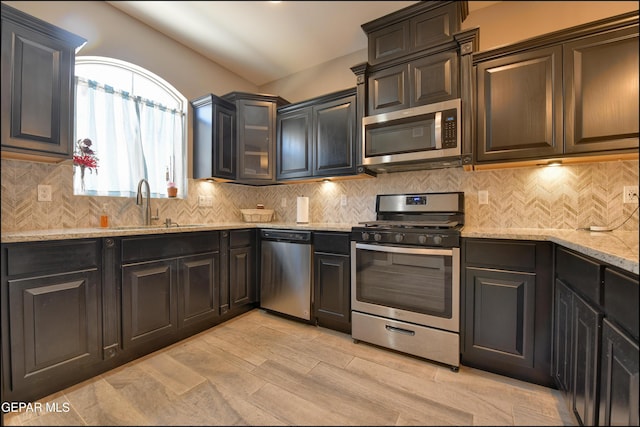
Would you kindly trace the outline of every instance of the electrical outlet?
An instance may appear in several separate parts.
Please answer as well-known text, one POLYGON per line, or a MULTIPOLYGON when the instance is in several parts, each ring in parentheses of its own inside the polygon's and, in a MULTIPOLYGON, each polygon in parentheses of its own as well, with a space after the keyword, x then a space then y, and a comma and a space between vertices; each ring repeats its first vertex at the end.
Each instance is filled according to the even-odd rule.
POLYGON ((484 205, 488 204, 488 191, 486 190, 482 190, 478 191, 478 202, 480 205, 484 205))
POLYGON ((210 196, 199 195, 198 198, 198 206, 201 207, 212 207, 213 205, 213 198, 214 197, 210 196))
POLYGON ((281 206, 282 208, 286 208, 287 204, 287 202, 286 198, 283 197, 281 200, 281 206))
POLYGON ((341 195, 340 201, 340 205, 344 207, 345 206, 347 206, 347 196, 345 195, 341 195))
POLYGON ((38 185, 37 188, 37 193, 38 201, 41 201, 48 202, 52 201, 52 189, 51 185, 38 185))
POLYGON ((623 203, 627 204, 628 203, 638 203, 639 198, 639 194, 638 191, 639 187, 637 186, 624 186, 623 189, 623 203))

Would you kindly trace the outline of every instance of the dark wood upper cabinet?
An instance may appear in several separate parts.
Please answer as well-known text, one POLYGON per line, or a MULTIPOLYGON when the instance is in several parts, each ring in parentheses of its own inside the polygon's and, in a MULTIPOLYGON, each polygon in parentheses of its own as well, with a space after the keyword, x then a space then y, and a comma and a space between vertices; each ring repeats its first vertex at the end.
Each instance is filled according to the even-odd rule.
POLYGON ((477 123, 475 159, 478 165, 514 161, 535 161, 541 159, 583 157, 587 155, 606 155, 621 158, 637 157, 638 141, 638 79, 638 15, 636 11, 548 34, 511 45, 475 54, 473 60, 476 71, 476 93, 477 123))
POLYGON ((58 162, 72 157, 73 151, 74 95, 75 87, 74 83, 75 49, 87 40, 8 6, 2 3, 2 60, 1 65, 2 113, 1 140, 2 158, 13 158, 49 162, 58 162))
POLYGON ((375 65, 407 56, 453 40, 453 34, 459 30, 462 22, 468 14, 468 5, 466 1, 451 1, 447 2, 431 1, 424 1, 410 6, 370 22, 363 24, 362 28, 368 36, 368 61, 370 65, 375 65))
POLYGON ((600 151, 638 148, 639 86, 639 57, 638 24, 633 27, 610 33, 585 38, 563 45, 565 101, 565 151, 570 154, 600 151))
POLYGON ((224 180, 234 180, 236 176, 237 149, 236 130, 236 110, 235 105, 214 95, 207 95, 191 101, 193 112, 193 179, 212 178, 224 180))
POLYGON ((300 178, 312 176, 313 136, 313 112, 311 107, 279 113, 277 119, 277 136, 278 140, 277 149, 277 179, 280 180, 286 177, 291 178, 300 178))
POLYGON ((458 55, 457 51, 450 51, 418 58, 410 62, 370 72, 368 76, 368 106, 367 115, 374 115, 392 111, 434 103, 460 97, 459 87, 460 73, 458 55))
POLYGON ((356 89, 352 88, 283 107, 278 110, 277 129, 278 140, 277 147, 277 181, 297 179, 352 175, 356 173, 356 134, 356 89))
POLYGON ((563 152, 562 135, 562 46, 554 46, 526 52, 517 53, 477 64, 477 150, 476 157, 478 161, 497 161, 532 158, 559 155, 563 152))
POLYGON ((235 104, 236 109, 237 161, 237 167, 236 182, 260 185, 274 184, 275 180, 276 113, 278 107, 289 103, 285 100, 277 96, 246 93, 240 92, 233 92, 221 97, 235 104))

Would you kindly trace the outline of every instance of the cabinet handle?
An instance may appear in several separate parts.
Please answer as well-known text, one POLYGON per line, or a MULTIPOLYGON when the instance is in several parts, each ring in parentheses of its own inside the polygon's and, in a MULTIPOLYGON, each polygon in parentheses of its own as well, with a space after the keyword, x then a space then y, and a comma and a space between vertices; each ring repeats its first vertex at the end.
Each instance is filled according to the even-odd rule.
POLYGON ((105 244, 106 248, 110 248, 114 247, 115 243, 114 239, 109 238, 105 240, 105 244))
POLYGON ((399 333, 407 335, 414 336, 415 335, 415 331, 413 331, 406 329, 395 327, 389 325, 385 325, 385 329, 391 332, 399 333))

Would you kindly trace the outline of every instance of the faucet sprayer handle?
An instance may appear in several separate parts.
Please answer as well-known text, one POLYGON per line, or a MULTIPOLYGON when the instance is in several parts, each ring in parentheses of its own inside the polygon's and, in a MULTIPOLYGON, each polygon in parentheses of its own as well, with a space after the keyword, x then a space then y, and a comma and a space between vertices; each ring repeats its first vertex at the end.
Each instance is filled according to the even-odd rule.
POLYGON ((160 219, 159 214, 159 208, 156 208, 156 212, 154 217, 152 214, 151 220, 158 220, 160 219))

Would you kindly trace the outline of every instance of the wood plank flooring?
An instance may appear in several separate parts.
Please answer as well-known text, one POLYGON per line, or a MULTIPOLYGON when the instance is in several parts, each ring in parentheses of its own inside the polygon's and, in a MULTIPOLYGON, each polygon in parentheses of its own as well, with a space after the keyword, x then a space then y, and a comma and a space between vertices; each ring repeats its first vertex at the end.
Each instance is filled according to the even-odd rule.
POLYGON ((5 425, 350 425, 576 425, 559 391, 462 366, 456 374, 446 367, 363 343, 354 344, 349 335, 285 319, 257 309, 197 335, 40 400, 43 410, 6 414, 5 425), (46 404, 57 404, 59 411, 46 411, 46 404))

